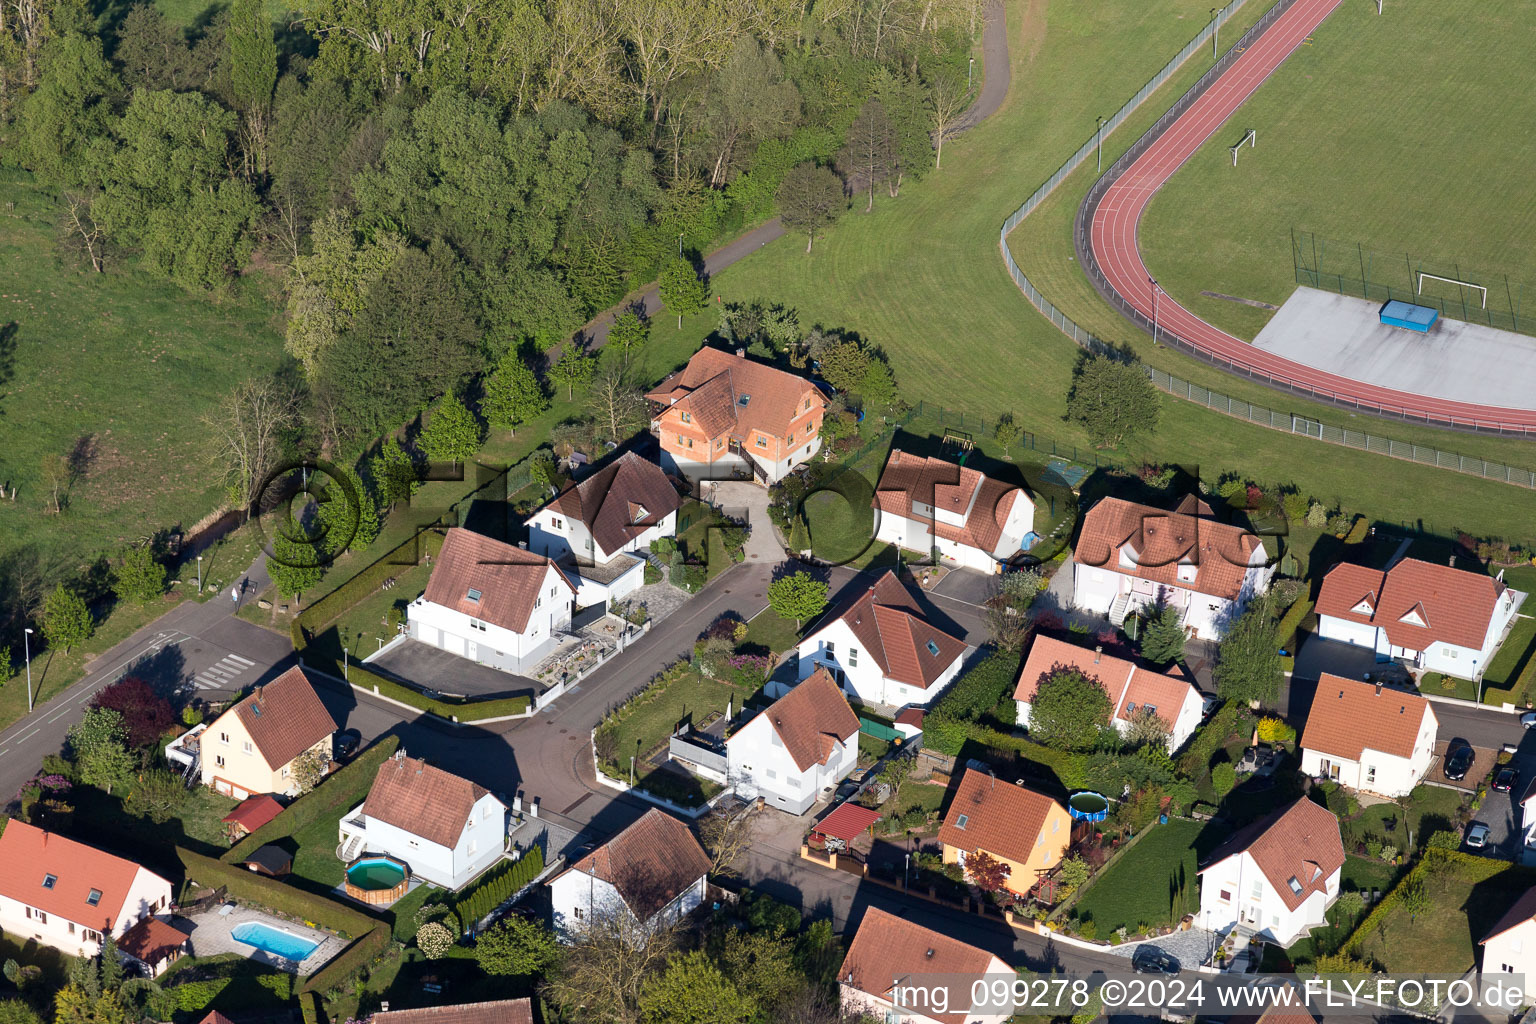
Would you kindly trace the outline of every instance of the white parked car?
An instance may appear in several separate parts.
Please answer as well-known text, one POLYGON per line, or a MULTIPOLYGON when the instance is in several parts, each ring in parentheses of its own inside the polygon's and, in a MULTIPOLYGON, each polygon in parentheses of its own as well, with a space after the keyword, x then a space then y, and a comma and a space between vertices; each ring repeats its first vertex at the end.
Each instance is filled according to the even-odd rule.
POLYGON ((1465 842, 1468 847, 1474 849, 1483 848, 1487 843, 1490 830, 1487 825, 1479 822, 1473 822, 1466 833, 1465 842))

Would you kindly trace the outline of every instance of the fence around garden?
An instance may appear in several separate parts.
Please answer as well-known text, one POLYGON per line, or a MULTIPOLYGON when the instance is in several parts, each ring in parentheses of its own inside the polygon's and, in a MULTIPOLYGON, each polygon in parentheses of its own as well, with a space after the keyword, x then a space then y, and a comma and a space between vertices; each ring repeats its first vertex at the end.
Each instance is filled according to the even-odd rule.
MULTIPOLYGON (((1250 403, 1194 384, 1149 366, 1147 370, 1154 385, 1164 392, 1245 421, 1331 443, 1528 488, 1536 488, 1536 472, 1346 428, 1250 403)), ((1084 162, 1094 158, 1103 136, 1097 131, 1004 221, 998 244, 1012 280, 1034 307, 1075 344, 1093 354, 1113 354, 1119 349, 1075 322, 1055 306, 1035 287, 1013 258, 1006 237, 1084 162)), ((1244 35, 1135 145, 1111 165, 1111 172, 1098 182, 1079 211, 1075 230, 1079 252, 1085 249, 1085 210, 1090 209, 1092 197, 1113 180, 1116 167, 1122 170, 1216 79, 1252 40, 1290 7, 1294 0, 1278 0, 1244 35)), ((1217 32, 1245 0, 1233 0, 1103 125, 1102 134, 1108 134, 1119 126, 1217 32)), ((1262 377, 1245 368, 1219 362, 1169 336, 1168 340, 1182 351, 1270 385, 1335 404, 1353 404, 1337 395, 1321 395, 1262 377)), ((1080 261, 1100 292, 1114 305, 1115 296, 1100 286, 1102 275, 1095 279, 1096 263, 1080 261)), ((1145 319, 1121 302, 1116 306, 1135 322, 1145 319)), ((1353 405, 1369 413, 1392 416, 1390 409, 1353 405)), ((1053 451, 1054 455, 1082 460, 1053 451)))

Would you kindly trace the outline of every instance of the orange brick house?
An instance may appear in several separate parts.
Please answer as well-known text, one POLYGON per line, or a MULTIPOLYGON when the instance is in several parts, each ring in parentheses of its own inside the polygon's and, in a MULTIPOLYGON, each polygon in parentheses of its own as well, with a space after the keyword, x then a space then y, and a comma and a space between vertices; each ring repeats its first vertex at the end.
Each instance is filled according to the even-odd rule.
POLYGON ((762 483, 775 483, 819 451, 821 423, 827 403, 825 396, 807 379, 746 358, 744 350, 733 353, 704 347, 692 357, 686 367, 670 376, 646 396, 652 404, 653 428, 659 431, 664 468, 694 480, 728 478, 747 468, 762 483))

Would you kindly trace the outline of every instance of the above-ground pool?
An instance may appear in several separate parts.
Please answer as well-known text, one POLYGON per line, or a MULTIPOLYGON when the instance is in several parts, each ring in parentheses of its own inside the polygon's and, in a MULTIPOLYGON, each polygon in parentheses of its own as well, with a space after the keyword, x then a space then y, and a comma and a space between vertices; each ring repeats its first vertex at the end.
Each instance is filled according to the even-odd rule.
POLYGON ((245 922, 234 928, 230 934, 234 940, 276 956, 296 962, 302 962, 318 948, 320 944, 289 932, 257 922, 245 922))
POLYGON ((1107 798, 1098 793, 1085 791, 1074 794, 1069 798, 1068 805, 1069 814, 1076 820, 1095 822, 1103 821, 1107 818, 1109 806, 1107 798))
POLYGON ((356 861, 347 868, 345 886, 347 894, 353 898, 369 904, 382 905, 391 903, 403 896, 409 884, 409 873, 405 864, 391 857, 375 856, 366 856, 356 861))

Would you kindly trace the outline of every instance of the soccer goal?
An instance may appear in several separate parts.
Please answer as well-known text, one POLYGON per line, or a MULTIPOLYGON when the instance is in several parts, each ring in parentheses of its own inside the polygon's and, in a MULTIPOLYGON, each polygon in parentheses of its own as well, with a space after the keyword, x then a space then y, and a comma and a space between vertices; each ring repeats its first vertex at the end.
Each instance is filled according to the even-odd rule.
POLYGON ((1475 283, 1432 274, 1420 271, 1418 275, 1418 283, 1417 294, 1422 296, 1426 279, 1438 281, 1464 288, 1476 290, 1480 295, 1480 309, 1487 310, 1487 288, 1475 283))
POLYGON ((1237 167, 1238 152, 1245 144, 1252 148, 1256 148, 1256 130, 1249 129, 1239 143, 1230 147, 1232 166, 1237 167))

